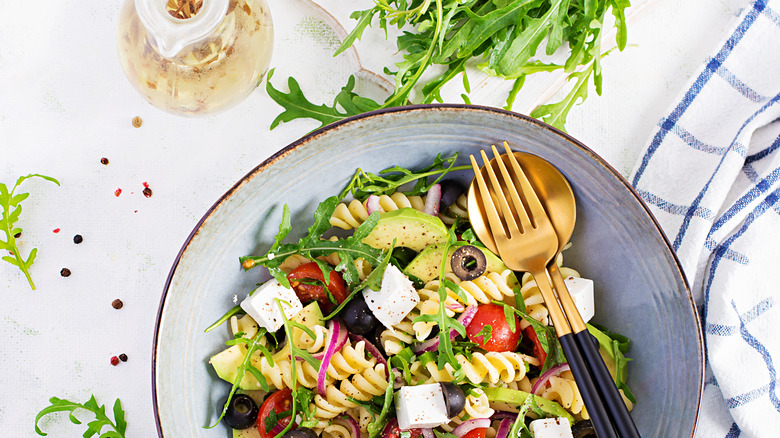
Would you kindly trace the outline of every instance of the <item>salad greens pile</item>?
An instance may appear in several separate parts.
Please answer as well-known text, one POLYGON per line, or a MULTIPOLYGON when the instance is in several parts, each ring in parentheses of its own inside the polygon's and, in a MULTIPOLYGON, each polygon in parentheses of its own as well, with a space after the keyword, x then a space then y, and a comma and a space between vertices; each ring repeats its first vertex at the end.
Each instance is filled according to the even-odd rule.
MULTIPOLYGON (((513 81, 513 86, 506 99, 506 109, 510 110, 527 77, 536 73, 562 71, 576 82, 562 101, 537 107, 531 115, 563 130, 569 112, 576 102, 587 97, 589 82, 591 78, 597 94, 601 95, 602 83, 601 58, 610 51, 602 51, 602 39, 607 14, 614 16, 617 49, 623 51, 627 40, 625 9, 630 6, 629 0, 374 0, 374 7, 351 14, 358 23, 334 54, 338 54, 352 46, 375 20, 386 33, 389 25, 403 30, 396 43, 404 59, 384 71, 394 78, 394 91, 381 103, 354 93, 355 78, 351 77, 335 98, 332 105, 318 105, 308 101, 295 78, 288 78, 289 92, 280 91, 271 84, 272 70, 268 76, 266 91, 285 110, 272 122, 271 130, 280 123, 300 118, 314 119, 325 125, 347 117, 373 110, 417 103, 442 102, 441 90, 444 85, 461 74, 465 91, 470 92, 466 66, 474 64, 489 75, 513 81), (536 60, 545 39, 544 54, 553 55, 564 47, 568 49, 567 59, 561 64, 536 60)), ((463 94, 464 102, 470 103, 468 96, 463 94)))
POLYGON ((61 184, 54 178, 38 174, 30 174, 30 175, 19 177, 10 191, 4 183, 0 183, 0 207, 2 207, 2 215, 0 218, 0 231, 4 232, 6 236, 6 241, 0 240, 0 250, 10 251, 10 255, 1 257, 3 260, 17 267, 24 273, 32 290, 36 290, 29 271, 35 259, 37 254, 37 248, 33 248, 25 260, 22 256, 15 239, 21 234, 22 229, 14 226, 21 215, 22 209, 21 202, 29 197, 29 193, 15 193, 17 188, 26 180, 35 177, 41 178, 59 185, 61 184))

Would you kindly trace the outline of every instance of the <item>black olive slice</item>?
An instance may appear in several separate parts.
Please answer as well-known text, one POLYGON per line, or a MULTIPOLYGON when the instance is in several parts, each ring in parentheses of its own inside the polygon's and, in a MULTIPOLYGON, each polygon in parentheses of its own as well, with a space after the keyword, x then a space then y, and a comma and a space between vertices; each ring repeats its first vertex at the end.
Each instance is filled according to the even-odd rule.
POLYGON ((440 384, 443 394, 448 417, 452 418, 457 416, 462 412, 465 407, 466 400, 465 399, 465 395, 462 389, 456 384, 449 382, 442 382, 440 384))
POLYGON ((477 247, 470 245, 465 245, 457 249, 453 254, 451 258, 451 265, 453 273, 460 279, 464 281, 475 279, 484 273, 486 269, 486 258, 483 252, 477 247))
POLYGON ((299 428, 288 431, 282 438, 317 438, 317 434, 313 430, 306 428, 299 428))
MULTIPOLYGON (((224 418, 225 424, 234 429, 245 429, 250 427, 256 423, 259 410, 258 406, 252 398, 245 394, 234 394, 230 401, 224 418)), ((219 407, 220 411, 224 405, 224 401, 219 407)))
POLYGON ((590 420, 582 420, 574 424, 572 428, 572 432, 573 438, 596 438, 597 436, 594 428, 590 420))

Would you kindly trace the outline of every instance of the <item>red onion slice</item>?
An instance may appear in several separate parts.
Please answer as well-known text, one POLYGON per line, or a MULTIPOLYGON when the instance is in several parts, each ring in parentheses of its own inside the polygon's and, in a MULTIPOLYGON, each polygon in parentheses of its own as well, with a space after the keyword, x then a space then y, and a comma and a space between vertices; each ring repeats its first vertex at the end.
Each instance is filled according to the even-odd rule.
POLYGON ((367 198, 366 203, 366 208, 369 215, 375 212, 381 212, 381 209, 379 201, 381 199, 377 196, 375 195, 371 195, 367 198))
POLYGON ((435 438, 435 436, 432 428, 422 428, 421 430, 424 438, 435 438))
POLYGON ((376 358, 379 363, 384 364, 385 370, 385 377, 389 377, 388 364, 385 358, 377 347, 370 342, 365 338, 359 335, 355 334, 349 334, 349 338, 354 342, 358 342, 363 341, 366 349, 370 354, 376 358))
MULTIPOLYGON (((348 333, 345 327, 341 332, 339 336, 336 340, 335 352, 339 351, 343 348, 346 343, 348 337, 348 333)), ((321 360, 324 358, 327 347, 333 340, 333 333, 330 324, 329 329, 328 337, 325 342, 326 350, 312 355, 313 359, 321 360)), ((297 361, 303 361, 304 359, 300 357, 296 356, 297 361)))
POLYGON ((360 428, 357 421, 353 417, 348 414, 344 414, 333 420, 335 424, 336 423, 341 424, 350 429, 351 437, 360 437, 361 433, 360 428))
POLYGON ((317 384, 317 390, 320 395, 324 397, 326 395, 325 384, 327 376, 327 370, 334 353, 341 348, 336 349, 340 342, 342 348, 347 339, 347 332, 346 328, 341 321, 337 319, 333 319, 330 323, 330 331, 326 349, 324 353, 318 375, 317 384))
MULTIPOLYGON (((437 350, 439 343, 439 335, 433 338, 416 345, 413 349, 416 355, 420 355, 426 352, 437 350)), ((477 306, 470 306, 456 319, 465 327, 467 327, 473 319, 477 311, 477 306)), ((453 327, 450 331, 450 337, 452 341, 458 336, 458 332, 453 327)))
POLYGON ((541 375, 539 379, 535 383, 532 388, 531 393, 535 395, 539 395, 542 391, 546 384, 552 376, 556 376, 565 371, 570 370, 568 363, 564 363, 558 365, 551 368, 541 375))
POLYGON ((500 423, 497 431, 496 438, 507 438, 511 428, 512 422, 510 419, 503 419, 500 423))
POLYGON ((460 438, 464 436, 469 432, 475 429, 482 428, 486 428, 490 427, 491 420, 483 417, 478 419, 471 419, 466 421, 455 428, 452 433, 456 436, 460 438))
POLYGON ((438 183, 431 186, 427 193, 424 207, 423 212, 434 216, 438 216, 440 205, 442 193, 441 187, 438 183))

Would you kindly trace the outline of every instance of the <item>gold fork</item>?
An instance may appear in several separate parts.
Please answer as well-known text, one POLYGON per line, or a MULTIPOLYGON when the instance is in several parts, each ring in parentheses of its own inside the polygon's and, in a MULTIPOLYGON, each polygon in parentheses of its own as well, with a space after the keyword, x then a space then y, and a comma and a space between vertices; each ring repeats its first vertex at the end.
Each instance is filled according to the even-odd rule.
POLYGON ((598 436, 602 438, 615 436, 615 427, 620 436, 629 437, 640 436, 596 348, 555 264, 559 248, 556 231, 533 188, 509 148, 505 143, 511 172, 494 146, 495 165, 501 174, 499 178, 483 150, 481 152, 489 185, 472 155, 471 160, 475 172, 476 190, 489 230, 499 254, 507 266, 513 270, 530 272, 536 281, 549 312, 552 321, 598 436), (555 285, 560 304, 553 290, 550 276, 555 285))

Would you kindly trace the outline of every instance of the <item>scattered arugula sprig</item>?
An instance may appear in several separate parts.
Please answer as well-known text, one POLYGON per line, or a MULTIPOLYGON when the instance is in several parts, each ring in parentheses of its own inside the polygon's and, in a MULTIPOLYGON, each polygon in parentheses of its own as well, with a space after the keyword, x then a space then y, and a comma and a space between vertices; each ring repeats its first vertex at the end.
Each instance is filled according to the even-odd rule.
MULTIPOLYGON (((307 351, 300 348, 293 341, 293 329, 298 328, 308 334, 311 338, 315 338, 316 336, 311 329, 300 323, 288 319, 283 309, 283 305, 291 306, 288 302, 275 298, 278 307, 282 317, 284 330, 288 340, 287 344, 290 349, 291 372, 292 376, 291 399, 291 412, 290 417, 295 419, 298 407, 300 407, 303 420, 300 425, 303 427, 311 427, 318 422, 314 417, 316 407, 312 410, 309 403, 314 397, 313 392, 306 388, 300 387, 297 383, 297 362, 300 358, 308 363, 315 369, 319 370, 322 364, 320 360, 314 358, 312 354, 307 351)), ((275 438, 279 438, 285 435, 294 425, 296 421, 290 421, 287 425, 275 438)))
MULTIPOLYGON (((464 90, 470 91, 466 70, 467 65, 474 59, 480 68, 490 75, 514 81, 506 100, 506 108, 511 109, 516 97, 528 76, 542 72, 561 71, 578 81, 562 101, 537 108, 532 114, 560 128, 564 126, 568 113, 576 102, 587 98, 587 84, 591 77, 597 93, 601 95, 602 77, 600 59, 607 54, 602 52, 602 37, 605 19, 610 11, 615 18, 617 48, 622 51, 627 41, 625 9, 630 6, 630 0, 501 0, 376 0, 373 8, 351 14, 358 23, 336 51, 335 56, 351 47, 375 20, 386 33, 389 25, 404 30, 395 42, 404 59, 395 65, 395 70, 384 70, 394 78, 394 90, 382 104, 354 93, 355 80, 352 76, 330 105, 314 105, 304 95, 296 79, 288 78, 289 93, 285 93, 274 88, 269 79, 266 88, 269 96, 285 109, 273 122, 271 128, 298 118, 312 118, 324 125, 368 111, 416 103, 442 102, 441 88, 460 74, 463 78, 464 90), (546 63, 534 59, 546 38, 545 54, 553 55, 562 47, 568 47, 568 56, 564 64, 546 63), (433 74, 423 75, 432 65, 437 67, 433 74)), ((468 97, 464 94, 464 102, 469 103, 468 97)))
POLYGON ((464 170, 470 170, 472 166, 454 166, 458 156, 457 152, 449 157, 443 159, 441 154, 437 154, 432 164, 419 170, 414 171, 397 166, 384 169, 377 174, 366 172, 358 168, 349 183, 339 196, 341 200, 351 193, 353 198, 363 201, 370 195, 381 195, 393 193, 405 185, 414 182, 414 187, 403 192, 409 196, 424 194, 435 184, 440 182, 445 175, 453 171, 464 170), (429 176, 437 176, 432 182, 428 182, 429 176))
POLYGON ((45 408, 38 413, 35 419, 35 432, 42 436, 48 435, 39 428, 38 424, 42 417, 55 412, 69 412, 69 418, 72 423, 77 424, 82 424, 81 420, 76 417, 74 413, 77 410, 85 410, 91 412, 95 415, 95 419, 87 423, 87 429, 82 436, 86 438, 92 437, 97 435, 101 438, 125 438, 125 433, 127 426, 125 419, 125 413, 118 398, 113 405, 114 422, 107 416, 105 410, 105 405, 99 405, 93 394, 88 401, 82 404, 55 397, 51 397, 48 401, 52 404, 45 408), (107 426, 113 429, 106 432, 102 432, 103 428, 107 426))
POLYGON ((456 224, 448 229, 448 239, 443 248, 442 260, 440 266, 438 294, 439 300, 439 308, 437 314, 424 314, 415 318, 412 322, 434 322, 440 329, 439 334, 438 355, 437 366, 441 371, 448 363, 454 368, 453 381, 457 383, 465 377, 462 367, 456 359, 450 334, 452 329, 465 338, 467 334, 463 324, 448 315, 445 303, 448 297, 448 289, 456 293, 463 303, 468 301, 466 294, 458 285, 445 277, 449 249, 458 241, 454 231, 456 224))
POLYGON ((37 254, 37 248, 33 248, 26 259, 23 258, 16 242, 16 237, 23 229, 14 226, 21 214, 22 210, 21 202, 29 197, 29 193, 23 193, 15 194, 16 190, 25 180, 35 177, 41 178, 59 185, 61 184, 54 178, 39 174, 30 174, 18 178, 15 184, 10 191, 4 183, 0 183, 0 204, 3 210, 0 219, 0 228, 6 235, 6 241, 0 240, 0 250, 5 250, 10 252, 12 256, 3 256, 2 259, 13 265, 18 267, 26 277, 32 290, 36 289, 28 269, 32 266, 37 254))

